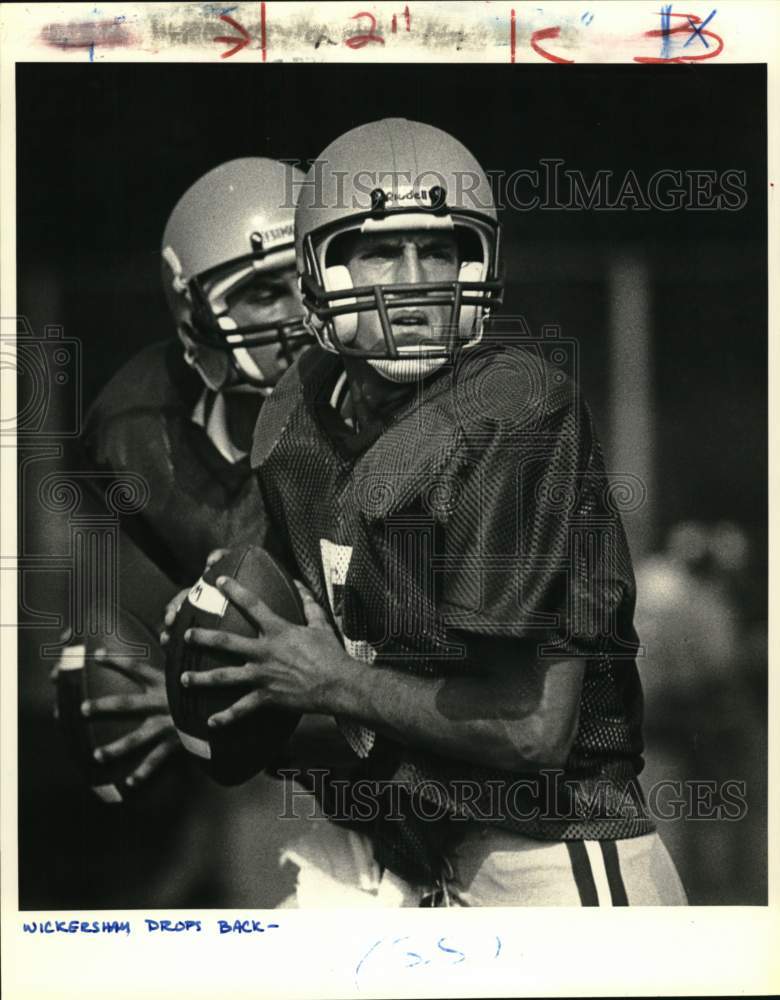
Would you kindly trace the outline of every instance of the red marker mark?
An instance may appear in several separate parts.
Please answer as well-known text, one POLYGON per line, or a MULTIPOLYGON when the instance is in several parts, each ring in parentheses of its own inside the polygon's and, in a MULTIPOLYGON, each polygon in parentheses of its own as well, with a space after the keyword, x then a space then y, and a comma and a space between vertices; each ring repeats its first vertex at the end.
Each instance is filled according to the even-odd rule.
POLYGON ((510 13, 510 63, 514 64, 516 60, 516 12, 513 8, 510 13))
POLYGON ((354 50, 360 49, 372 42, 374 42, 384 45, 385 42, 381 35, 376 33, 376 28, 377 24, 375 16, 369 12, 358 12, 350 18, 353 19, 368 18, 371 23, 370 27, 366 33, 352 36, 345 40, 345 44, 354 50))
POLYGON ((221 59, 230 58, 249 44, 251 37, 244 27, 237 22, 227 14, 222 14, 219 18, 240 33, 241 37, 233 36, 218 36, 214 37, 213 41, 227 44, 234 43, 233 47, 220 54, 221 59))
POLYGON ((531 45, 535 52, 547 60, 557 64, 573 64, 574 60, 561 57, 554 54, 541 47, 538 43, 550 39, 557 39, 560 35, 560 27, 553 27, 534 31, 531 36, 531 45))
POLYGON ((135 39, 123 23, 124 19, 117 18, 110 21, 77 22, 48 24, 43 27, 39 36, 42 43, 52 48, 67 49, 100 47, 111 48, 130 46, 135 43, 135 39))
POLYGON ((267 53, 266 15, 266 2, 263 0, 260 5, 261 9, 261 54, 262 62, 266 63, 267 53))
POLYGON ((684 63, 707 60, 717 57, 724 50, 724 41, 719 35, 704 28, 696 29, 696 25, 701 23, 701 18, 696 15, 681 13, 673 13, 669 11, 666 16, 671 17, 684 18, 687 23, 672 29, 664 28, 651 30, 644 33, 644 37, 654 38, 665 37, 682 34, 690 35, 695 32, 700 39, 704 36, 713 39, 717 42, 717 48, 699 55, 682 55, 674 57, 648 57, 636 56, 632 58, 636 63, 651 64, 674 63, 684 63))
MULTIPOLYGON (((404 8, 403 14, 405 19, 405 28, 406 32, 409 32, 411 27, 411 16, 408 4, 404 8)), ((393 13, 391 24, 391 29, 392 33, 397 33, 397 15, 393 13)))

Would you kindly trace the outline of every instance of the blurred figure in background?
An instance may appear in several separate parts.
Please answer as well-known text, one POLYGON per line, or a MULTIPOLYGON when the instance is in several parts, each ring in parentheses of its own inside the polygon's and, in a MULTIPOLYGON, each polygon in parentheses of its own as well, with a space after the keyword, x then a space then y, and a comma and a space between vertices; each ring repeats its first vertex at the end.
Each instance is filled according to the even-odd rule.
POLYGON ((645 696, 646 767, 641 780, 664 839, 678 866, 692 904, 761 903, 763 871, 762 862, 766 756, 765 748, 766 700, 761 692, 766 674, 766 620, 756 605, 759 591, 750 563, 750 546, 745 530, 727 521, 712 526, 689 520, 672 527, 662 550, 637 565, 637 629, 646 654, 638 660, 645 696))
MULTIPOLYGON (((121 527, 172 587, 164 599, 196 577, 212 550, 260 537, 264 520, 262 501, 247 458, 252 433, 262 402, 309 336, 304 331, 295 268, 292 207, 288 207, 288 167, 269 159, 245 158, 222 164, 201 177, 183 194, 168 220, 162 242, 162 279, 177 336, 145 348, 113 376, 90 409, 80 444, 83 468, 90 472, 131 472, 143 476, 151 495, 142 513, 126 519, 121 527)), ((184 905, 271 906, 286 890, 274 882, 277 855, 267 843, 284 832, 274 820, 280 808, 271 777, 261 776, 236 793, 202 785, 183 818, 170 808, 154 818, 155 827, 129 844, 113 842, 121 868, 144 870, 133 896, 108 883, 103 892, 119 892, 110 905, 184 905), (257 837, 258 814, 267 813, 263 836, 257 837)), ((167 706, 164 676, 142 695, 98 697, 81 707, 95 721, 130 712, 139 720, 135 730, 96 751, 97 761, 115 761, 145 749, 143 759, 124 782, 129 789, 153 781, 181 749, 167 706)), ((136 613, 149 581, 142 567, 122 589, 120 600, 136 613)), ((163 600, 148 625, 156 632, 164 611, 163 600)), ((104 657, 107 662, 133 671, 142 665, 104 657)), ((128 806, 106 807, 133 811, 131 795, 128 806)))

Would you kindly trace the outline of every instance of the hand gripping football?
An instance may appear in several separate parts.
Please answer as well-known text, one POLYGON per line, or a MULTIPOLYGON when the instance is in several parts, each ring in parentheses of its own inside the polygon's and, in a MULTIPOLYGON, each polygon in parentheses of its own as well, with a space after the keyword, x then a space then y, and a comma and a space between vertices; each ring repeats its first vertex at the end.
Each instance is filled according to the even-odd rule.
POLYGON ((119 758, 99 763, 93 757, 94 750, 123 737, 143 723, 143 715, 132 714, 87 718, 81 714, 81 703, 86 700, 110 696, 144 693, 146 686, 143 677, 133 670, 134 663, 142 661, 153 668, 164 671, 164 658, 160 644, 150 629, 127 610, 118 608, 116 618, 116 630, 73 639, 63 649, 56 671, 57 715, 69 754, 98 797, 108 803, 124 802, 130 792, 125 780, 139 765, 149 751, 149 746, 141 747, 119 758), (96 660, 94 655, 100 649, 128 664, 126 670, 115 663, 96 660))
POLYGON ((209 717, 235 703, 250 690, 244 687, 202 688, 181 686, 183 672, 207 671, 221 667, 243 665, 245 658, 229 653, 185 643, 183 638, 186 631, 193 627, 231 632, 244 636, 257 636, 257 627, 215 587, 215 580, 223 575, 232 577, 255 594, 276 614, 295 624, 304 625, 306 621, 300 597, 292 579, 270 554, 259 546, 231 549, 207 569, 188 594, 170 631, 166 661, 166 685, 170 710, 184 747, 216 781, 224 785, 235 785, 248 780, 275 758, 298 724, 300 713, 272 707, 264 707, 224 727, 212 730, 207 724, 209 717))

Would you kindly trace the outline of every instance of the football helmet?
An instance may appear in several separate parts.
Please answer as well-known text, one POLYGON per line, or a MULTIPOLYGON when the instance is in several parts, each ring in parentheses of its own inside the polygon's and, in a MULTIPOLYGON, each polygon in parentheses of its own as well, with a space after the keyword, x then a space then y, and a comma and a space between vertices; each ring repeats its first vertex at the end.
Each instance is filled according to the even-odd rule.
POLYGON ((293 197, 304 173, 291 166, 263 158, 241 158, 219 165, 197 180, 181 197, 168 219, 162 241, 162 276, 166 297, 185 351, 185 360, 198 370, 205 383, 213 390, 248 385, 264 388, 272 386, 280 372, 262 372, 249 349, 279 343, 280 358, 289 364, 298 345, 310 339, 300 313, 280 321, 239 325, 231 315, 229 298, 259 275, 272 275, 294 265, 293 197))
POLYGON ((416 374, 428 374, 458 350, 478 343, 486 318, 501 301, 503 286, 500 271, 500 229, 488 178, 476 159, 461 143, 442 130, 420 122, 392 117, 351 129, 327 147, 311 167, 297 201, 295 221, 297 263, 307 324, 323 348, 350 357, 363 358, 388 378, 401 381, 410 359, 417 360, 416 374), (458 247, 459 270, 456 280, 407 284, 379 284, 354 287, 349 271, 338 254, 339 238, 347 234, 397 234, 405 230, 440 231, 454 234, 458 247), (449 305, 445 335, 429 345, 398 346, 392 328, 392 310, 449 305), (354 345, 360 314, 375 309, 381 324, 383 343, 369 351, 354 345))

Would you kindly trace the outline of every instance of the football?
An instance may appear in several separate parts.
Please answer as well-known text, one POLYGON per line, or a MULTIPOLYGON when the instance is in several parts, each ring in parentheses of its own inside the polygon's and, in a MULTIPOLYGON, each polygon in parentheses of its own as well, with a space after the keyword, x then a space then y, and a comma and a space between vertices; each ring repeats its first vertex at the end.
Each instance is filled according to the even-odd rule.
POLYGON ((131 670, 134 660, 142 661, 163 673, 164 658, 160 644, 149 628, 125 609, 117 609, 116 631, 72 639, 61 653, 56 676, 57 716, 69 754, 98 797, 108 803, 119 803, 135 792, 126 785, 125 780, 138 766, 149 751, 149 747, 142 747, 119 759, 98 763, 92 755, 95 749, 122 737, 139 726, 144 718, 137 714, 113 715, 102 718, 87 718, 80 713, 83 700, 106 696, 143 693, 146 686, 144 680, 131 670), (128 667, 124 668, 114 663, 96 660, 94 655, 100 648, 110 655, 121 657, 128 667))
POLYGON ((225 666, 241 666, 246 658, 185 643, 182 636, 192 627, 226 631, 245 636, 257 636, 257 627, 216 589, 215 582, 220 575, 230 576, 256 594, 276 614, 295 624, 303 625, 306 621, 300 596, 290 575, 268 552, 257 546, 231 549, 207 569, 188 594, 171 629, 166 658, 166 683, 170 710, 184 747, 216 781, 224 785, 239 784, 254 776, 276 757, 298 724, 301 714, 267 706, 220 729, 210 729, 207 724, 209 717, 235 703, 250 690, 243 687, 217 688, 184 688, 180 681, 182 673, 206 671, 225 666))

